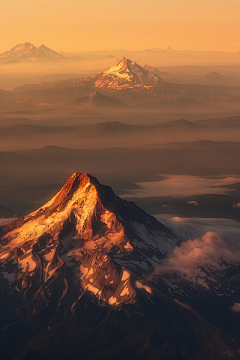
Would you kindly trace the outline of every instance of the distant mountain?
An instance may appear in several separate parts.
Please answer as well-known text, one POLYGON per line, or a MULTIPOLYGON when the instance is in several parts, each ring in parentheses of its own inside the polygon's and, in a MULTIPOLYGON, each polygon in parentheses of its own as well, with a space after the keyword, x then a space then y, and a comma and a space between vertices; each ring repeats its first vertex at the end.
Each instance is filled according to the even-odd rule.
MULTIPOLYGON (((188 140, 190 134, 192 139, 209 139, 215 131, 206 125, 193 123, 184 119, 180 119, 155 125, 135 125, 127 124, 116 121, 111 121, 93 124, 79 125, 50 126, 43 124, 18 124, 0 127, 0 137, 1 141, 0 148, 7 146, 13 142, 15 146, 21 146, 16 149, 24 149, 27 144, 31 144, 32 148, 44 145, 51 145, 73 147, 78 147, 81 138, 81 146, 88 148, 94 138, 94 146, 112 147, 114 138, 114 146, 123 146, 132 147, 133 143, 139 146, 145 144, 150 144, 154 141, 162 143, 176 140, 176 136, 181 139, 188 140)), ((87 97, 77 100, 77 105, 102 109, 125 109, 124 103, 100 94, 100 97, 94 103, 94 97, 87 97)))
POLYGON ((177 119, 179 120, 174 120, 163 123, 156 125, 155 126, 156 129, 166 129, 177 131, 181 131, 179 130, 186 131, 208 131, 207 122, 203 124, 199 124, 188 121, 184 119, 177 119))
MULTIPOLYGON (((165 81, 178 84, 183 84, 214 85, 234 87, 240 87, 240 76, 231 74, 225 75, 221 74, 215 71, 209 73, 205 73, 198 75, 191 75, 177 74, 166 72, 160 71, 161 67, 158 68, 145 64, 144 69, 146 69, 153 72, 165 81)), ((203 72, 205 69, 203 67, 203 72)))
MULTIPOLYGON (((171 142, 207 140, 210 141, 239 141, 239 131, 240 127, 239 118, 208 120, 197 122, 193 122, 183 119, 170 121, 153 125, 137 125, 115 121, 108 121, 103 117, 104 122, 93 123, 89 123, 78 125, 77 121, 73 122, 63 120, 59 125, 53 121, 51 123, 36 121, 32 123, 19 122, 9 126, 0 126, 0 151, 8 151, 30 149, 53 145, 63 147, 89 149, 97 149, 123 147, 130 148, 137 147, 139 148, 158 144, 158 146, 171 142)), ((131 108, 125 107, 107 96, 105 100, 103 95, 104 102, 100 97, 100 103, 94 104, 94 109, 102 109, 106 111, 116 109, 123 115, 131 108)), ((71 105, 72 109, 91 109, 91 98, 88 97, 77 100, 77 105, 71 105)), ((101 120, 96 117, 96 121, 101 120)), ((108 118, 111 118, 111 112, 108 118)))
POLYGON ((229 117, 217 119, 212 119, 196 121, 198 124, 212 128, 221 129, 240 129, 240 116, 232 116, 234 117, 229 117))
MULTIPOLYGON (((239 87, 240 85, 240 76, 231 74, 227 75, 223 75, 217 72, 210 72, 212 73, 207 73, 202 75, 194 76, 188 76, 182 77, 182 79, 180 75, 178 81, 176 78, 176 82, 180 82, 181 81, 190 84, 212 85, 239 87)), ((173 77, 173 81, 175 82, 175 80, 173 77)))
POLYGON ((108 55, 113 56, 117 59, 120 59, 124 56, 130 59, 135 59, 139 63, 146 63, 161 64, 164 66, 175 66, 176 64, 183 65, 194 66, 192 65, 229 64, 239 64, 240 53, 230 53, 214 51, 207 51, 175 50, 169 47, 166 49, 159 49, 157 48, 141 50, 137 50, 133 51, 125 49, 111 50, 96 51, 78 52, 67 55, 70 56, 74 55, 86 60, 94 60, 107 58, 108 55))
POLYGON ((127 106, 122 102, 118 100, 103 94, 97 91, 95 91, 89 95, 78 99, 70 103, 73 105, 76 105, 91 108, 123 108, 127 106))
POLYGON ((65 58, 64 56, 54 51, 42 44, 41 46, 37 47, 36 48, 33 44, 26 42, 25 43, 17 45, 8 51, 0 55, 0 62, 10 63, 13 62, 41 62, 61 60, 65 58))
POLYGON ((119 63, 115 66, 109 68, 109 69, 102 71, 96 75, 94 75, 87 80, 94 83, 95 88, 112 89, 118 89, 133 88, 137 87, 141 88, 156 87, 161 87, 164 82, 153 72, 143 68, 134 61, 132 61, 123 57, 119 63))
MULTIPOLYGON (((0 205, 0 218, 13 218, 16 215, 14 211, 13 211, 7 207, 2 205, 0 205)), ((1 219, 0 220, 1 223, 1 219)))
POLYGON ((75 102, 87 107, 121 107, 120 103, 116 104, 116 99, 132 108, 144 108, 148 110, 159 110, 177 112, 184 118, 188 112, 196 114, 201 112, 218 114, 222 110, 225 114, 232 109, 231 103, 239 104, 240 97, 240 88, 234 87, 227 87, 215 85, 204 85, 172 83, 166 82, 153 71, 146 70, 134 61, 124 58, 116 65, 84 79, 82 78, 64 80, 39 84, 30 84, 15 88, 11 91, 6 91, 0 95, 3 97, 1 107, 2 111, 7 112, 20 112, 27 111, 36 112, 56 114, 61 114, 65 111, 70 115, 78 116, 78 112, 70 105, 75 102), (105 98, 101 95, 104 95, 115 99, 115 101, 105 98), (97 90, 101 92, 100 96, 97 92, 97 90))

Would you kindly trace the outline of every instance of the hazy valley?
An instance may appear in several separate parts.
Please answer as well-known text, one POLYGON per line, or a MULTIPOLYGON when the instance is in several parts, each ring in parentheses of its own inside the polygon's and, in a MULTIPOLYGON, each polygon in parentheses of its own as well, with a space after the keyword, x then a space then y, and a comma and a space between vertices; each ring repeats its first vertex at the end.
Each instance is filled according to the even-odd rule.
MULTIPOLYGON (((74 171, 86 172, 96 175, 100 181, 110 184, 120 194, 131 193, 135 200, 152 213, 165 210, 173 214, 178 213, 180 206, 171 204, 165 208, 166 198, 159 193, 154 200, 146 195, 144 199, 136 197, 132 189, 140 187, 135 184, 147 181, 156 181, 162 174, 171 175, 184 175, 206 177, 223 177, 239 175, 238 164, 240 126, 239 105, 240 90, 236 74, 219 76, 214 72, 211 76, 199 74, 205 67, 172 66, 172 73, 159 71, 160 67, 142 66, 133 61, 123 58, 118 64, 91 76, 89 63, 88 75, 78 78, 22 85, 18 87, 1 91, 0 135, 1 187, 3 191, 1 204, 17 215, 31 210, 46 199, 74 171), (235 86, 231 83, 230 79, 235 79, 235 86)), ((66 62, 73 73, 77 72, 73 65, 66 58, 43 46, 39 48, 27 43, 13 49, 4 55, 2 59, 18 58, 19 64, 11 63, 12 69, 28 64, 48 68, 49 64, 54 64, 57 72, 59 63, 66 62), (42 50, 45 51, 44 63, 42 50)), ((219 194, 224 204, 217 216, 238 217, 238 208, 232 208, 233 202, 238 203, 239 195, 236 184, 230 184, 229 193, 219 194)), ((185 214, 203 215, 210 202, 220 201, 216 194, 194 194, 204 199, 205 206, 200 212, 200 207, 186 206, 187 201, 181 202, 185 214), (207 198, 215 196, 214 201, 207 198)), ((96 65, 110 54, 98 54, 93 61, 96 65)), ((158 58, 159 51, 155 51, 153 59, 154 65, 158 58)), ((217 208, 214 204, 214 211, 207 211, 213 216, 217 208)), ((210 71, 215 65, 204 66, 210 71)), ((87 63, 79 60, 78 67, 87 63)), ((149 57, 145 62, 151 61, 151 56, 146 52, 149 57)), ((169 50, 169 56, 177 55, 169 50)), ((106 61, 116 62, 114 57, 106 61)))
POLYGON ((239 298, 240 172, 240 73, 239 54, 165 50, 94 52, 71 54, 58 53, 42 45, 38 48, 29 43, 20 44, 0 56, 0 164, 0 226, 1 244, 0 248, 1 320, 1 339, 4 343, 4 359, 130 359, 169 359, 173 360, 223 359, 240 359, 239 298), (90 346, 94 338, 96 345, 90 346))

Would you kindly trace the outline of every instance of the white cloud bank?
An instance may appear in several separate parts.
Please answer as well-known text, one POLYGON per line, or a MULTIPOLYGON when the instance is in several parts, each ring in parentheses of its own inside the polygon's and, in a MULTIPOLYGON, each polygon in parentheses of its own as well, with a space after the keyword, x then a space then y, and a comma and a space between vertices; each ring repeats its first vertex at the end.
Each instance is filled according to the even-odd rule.
POLYGON ((232 206, 235 208, 240 208, 240 201, 239 203, 236 203, 232 206))
POLYGON ((189 201, 188 200, 187 204, 192 205, 198 206, 198 202, 193 200, 189 201))
POLYGON ((240 312, 240 303, 234 303, 233 307, 231 308, 233 312, 240 312))
POLYGON ((136 184, 141 188, 137 190, 132 190, 129 194, 125 194, 120 197, 128 198, 135 197, 139 198, 152 197, 184 197, 196 195, 211 194, 226 194, 233 190, 226 187, 227 186, 235 184, 240 183, 240 176, 228 176, 220 178, 214 178, 194 176, 184 175, 169 175, 161 175, 162 180, 151 182, 141 182, 136 184))
POLYGON ((162 265, 156 269, 154 275, 156 276, 171 272, 172 273, 177 273, 183 278, 193 283, 201 285, 207 288, 209 281, 214 281, 214 273, 223 270, 226 263, 230 265, 240 264, 240 223, 236 221, 227 219, 210 219, 184 218, 174 217, 170 219, 163 219, 161 215, 157 215, 158 220, 170 227, 177 238, 181 241, 179 246, 176 247, 170 257, 164 260, 162 265))

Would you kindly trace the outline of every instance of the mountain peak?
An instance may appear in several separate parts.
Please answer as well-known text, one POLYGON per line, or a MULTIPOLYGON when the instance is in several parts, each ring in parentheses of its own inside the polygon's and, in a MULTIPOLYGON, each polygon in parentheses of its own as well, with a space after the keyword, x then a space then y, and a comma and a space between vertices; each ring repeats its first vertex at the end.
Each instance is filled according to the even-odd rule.
MULTIPOLYGON (((46 232, 50 234, 52 238, 58 239, 63 227, 67 224, 71 223, 75 230, 77 236, 87 240, 91 239, 96 232, 99 224, 101 223, 101 215, 105 210, 107 202, 115 202, 115 195, 110 187, 105 187, 104 185, 100 185, 96 178, 86 173, 81 173, 75 172, 67 181, 61 189, 53 198, 40 208, 34 212, 9 224, 1 228, 3 235, 11 232, 10 239, 6 235, 5 243, 11 242, 15 237, 18 238, 18 243, 24 243, 31 238, 33 242, 42 237, 46 232), (32 230, 33 226, 35 229, 35 233, 33 237, 32 230), (21 232, 18 231, 21 227, 21 232)), ((6 256, 9 256, 7 251, 6 256)), ((106 211, 110 214, 109 210, 106 211)))
POLYGON ((118 66, 129 67, 131 65, 137 64, 131 60, 127 58, 123 57, 117 65, 118 68, 118 66))
POLYGON ((103 71, 98 74, 91 77, 94 82, 95 87, 104 88, 110 88, 117 89, 138 87, 139 88, 161 87, 165 81, 162 80, 153 72, 143 68, 134 61, 123 57, 117 65, 109 68, 103 71))
POLYGON ((30 47, 34 45, 33 44, 29 42, 24 42, 22 45, 26 47, 30 47))
POLYGON ((39 47, 39 49, 43 48, 47 49, 45 48, 49 48, 43 44, 42 43, 39 47))
POLYGON ((28 42, 24 42, 23 44, 20 43, 15 46, 15 47, 10 50, 10 51, 14 50, 15 52, 19 52, 28 51, 32 49, 33 48, 37 49, 36 48, 33 44, 32 44, 28 42))
POLYGON ((27 62, 46 61, 55 60, 60 58, 64 58, 63 55, 59 54, 56 52, 47 47, 43 44, 41 46, 37 47, 32 44, 28 42, 24 42, 23 44, 18 44, 14 47, 8 51, 0 55, 0 61, 5 62, 27 62))
POLYGON ((102 185, 92 176, 86 173, 75 172, 68 180, 59 192, 46 204, 39 209, 25 217, 0 228, 1 232, 0 253, 0 263, 12 263, 14 273, 5 275, 10 283, 15 282, 23 291, 26 281, 36 281, 36 287, 45 286, 45 282, 51 277, 63 279, 66 273, 66 267, 73 274, 79 294, 84 290, 93 293, 97 299, 112 306, 133 301, 136 293, 133 287, 133 282, 130 278, 131 271, 142 274, 154 269, 165 255, 172 249, 176 241, 171 234, 170 230, 139 208, 133 203, 123 200, 116 196, 110 187, 102 185), (39 271, 43 271, 44 278, 38 279, 39 271), (158 260, 152 261, 152 256, 158 260), (136 261, 137 257, 142 261, 136 261))
POLYGON ((89 96, 89 97, 91 100, 95 100, 95 101, 97 100, 108 99, 108 100, 113 98, 108 97, 105 95, 96 90, 92 92, 89 96))
MULTIPOLYGON (((81 173, 75 172, 68 180, 57 195, 51 200, 51 205, 48 207, 51 213, 52 212, 57 210, 59 211, 63 209, 67 205, 68 201, 72 199, 74 195, 77 197, 76 195, 79 191, 81 193, 83 189, 87 187, 87 185, 92 186, 99 185, 97 179, 86 173, 81 173)), ((46 208, 49 203, 47 203, 45 207, 46 208)))
POLYGON ((134 69, 134 66, 140 69, 141 68, 136 62, 124 57, 118 62, 118 64, 117 65, 110 68, 105 71, 110 73, 113 72, 132 72, 136 71, 136 69, 134 69))
POLYGON ((19 44, 17 45, 18 47, 24 49, 22 48, 28 49, 34 46, 32 43, 28 42, 24 42, 23 44, 19 44))

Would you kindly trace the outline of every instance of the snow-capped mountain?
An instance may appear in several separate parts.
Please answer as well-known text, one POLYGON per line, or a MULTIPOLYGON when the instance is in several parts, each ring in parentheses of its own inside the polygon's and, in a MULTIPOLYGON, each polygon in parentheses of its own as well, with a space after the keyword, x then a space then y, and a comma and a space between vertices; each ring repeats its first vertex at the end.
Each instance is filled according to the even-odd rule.
POLYGON ((84 289, 94 294, 103 303, 111 305, 133 300, 135 292, 131 278, 131 271, 142 274, 154 269, 168 253, 172 251, 176 243, 176 239, 171 234, 170 230, 133 204, 122 200, 113 194, 111 188, 100 185, 96 179, 86 174, 75 173, 68 181, 56 196, 45 205, 33 213, 1 228, 1 237, 0 260, 2 265, 1 269, 6 286, 15 286, 22 293, 27 293, 29 288, 33 286, 44 289, 47 281, 53 277, 63 275, 62 271, 68 269, 72 274, 79 296, 84 289), (8 272, 4 264, 11 263, 12 272, 8 272))
POLYGON ((89 359, 105 358, 144 359, 166 358, 171 359, 227 359, 229 353, 234 360, 239 358, 240 338, 240 327, 236 317, 240 307, 238 300, 239 292, 232 293, 231 286, 236 286, 239 276, 238 253, 231 251, 233 244, 227 245, 216 238, 205 237, 205 242, 181 243, 168 227, 159 222, 132 203, 117 197, 110 187, 101 185, 95 178, 85 173, 74 173, 58 193, 46 204, 31 214, 0 227, 0 338, 2 342, 1 359, 89 359), (210 262, 203 261, 209 249, 213 249, 209 256, 210 262), (220 284, 224 285, 220 291, 214 291, 220 284))
MULTIPOLYGON (((42 110, 46 103, 46 110, 52 112, 63 112, 63 109, 71 113, 77 109, 72 109, 74 102, 91 107, 99 104, 104 107, 121 107, 119 103, 114 105, 113 100, 100 98, 99 94, 94 92, 98 91, 103 95, 111 97, 132 108, 136 108, 170 110, 178 111, 185 116, 187 111, 195 112, 204 111, 215 112, 217 103, 221 107, 226 99, 224 106, 228 107, 231 99, 235 101, 240 98, 240 90, 236 88, 230 90, 228 87, 220 87, 204 86, 184 84, 176 84, 163 81, 152 68, 144 69, 135 62, 124 58, 116 65, 84 79, 80 78, 26 85, 16 88, 12 92, 8 91, 3 94, 7 100, 1 104, 5 112, 10 110, 14 106, 15 111, 29 111, 29 104, 33 105, 33 109, 38 111, 40 103, 42 110), (20 93, 25 100, 24 103, 19 97, 20 93), (41 89, 41 98, 38 93, 41 89), (49 90, 52 96, 49 99, 49 90)), ((64 58, 61 60, 68 61, 72 58, 64 58)), ((37 61, 34 55, 32 58, 37 61)))
POLYGON ((153 72, 143 68, 135 62, 130 60, 123 57, 117 65, 103 71, 93 76, 88 80, 93 82, 96 88, 101 88, 106 89, 106 88, 119 90, 127 88, 145 88, 160 87, 165 83, 153 72))
POLYGON ((64 56, 54 51, 42 44, 41 46, 37 47, 30 43, 26 42, 25 43, 17 45, 8 51, 0 55, 0 61, 3 62, 27 62, 48 61, 59 60, 64 59, 64 56))

